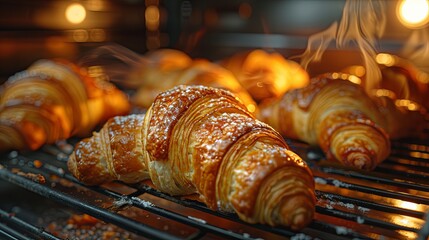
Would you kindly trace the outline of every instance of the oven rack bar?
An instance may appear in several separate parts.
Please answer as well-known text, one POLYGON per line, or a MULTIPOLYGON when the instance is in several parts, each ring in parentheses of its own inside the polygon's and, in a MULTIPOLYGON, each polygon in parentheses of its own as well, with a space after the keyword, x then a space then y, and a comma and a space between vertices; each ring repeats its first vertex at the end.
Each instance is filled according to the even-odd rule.
POLYGON ((0 216, 1 222, 3 222, 6 224, 0 224, 0 231, 5 234, 11 237, 18 239, 31 239, 13 229, 12 226, 20 230, 20 231, 24 230, 33 236, 36 236, 42 239, 53 240, 58 240, 61 238, 58 238, 46 231, 42 228, 37 227, 32 224, 25 221, 15 216, 11 213, 6 212, 0 209, 0 216))
MULTIPOLYGON (((394 143, 396 149, 390 158, 373 172, 361 172, 344 168, 318 159, 310 163, 315 176, 317 197, 316 218, 308 227, 299 232, 294 232, 285 228, 243 223, 235 214, 215 212, 195 200, 173 197, 158 191, 148 185, 115 183, 132 191, 126 193, 105 186, 91 187, 83 185, 67 172, 66 165, 67 153, 57 146, 46 146, 41 150, 34 152, 12 153, 1 157, 0 179, 18 186, 82 212, 88 214, 108 223, 112 223, 128 231, 145 237, 161 239, 201 239, 207 236, 215 236, 226 239, 251 239, 275 237, 279 238, 306 239, 374 239, 378 238, 393 239, 406 239, 411 236, 422 239, 428 238, 426 212, 429 208, 429 181, 417 171, 414 175, 420 177, 415 179, 406 174, 396 175, 403 165, 409 168, 422 163, 427 159, 412 157, 411 152, 418 152, 424 157, 429 148, 423 143, 394 143), (143 210, 172 222, 190 227, 194 230, 186 236, 179 236, 169 233, 128 216, 121 215, 116 211, 112 211, 112 206, 120 202, 116 210, 131 207, 143 210), (166 201, 169 204, 175 204, 197 212, 197 217, 178 212, 144 199, 145 196, 166 201), (108 208, 99 203, 88 201, 84 196, 75 193, 81 191, 102 196, 104 203, 110 203, 108 208), (206 217, 228 222, 241 227, 233 230, 205 220, 206 217), (40 183, 24 174, 29 173, 45 176, 47 183, 40 183), (419 209, 412 209, 393 204, 389 201, 421 206, 419 209), (408 225, 393 221, 393 219, 403 219, 415 224, 408 225), (69 182, 70 188, 58 187, 63 180, 69 182), (34 162, 40 160, 44 164, 40 167, 36 167, 34 162), (393 166, 392 171, 385 171, 384 165, 393 166), (377 202, 379 198, 387 199, 387 202, 377 202), (399 158, 403 164, 396 164, 399 158)), ((301 143, 291 143, 299 151, 308 151, 303 155, 310 154, 308 146, 301 143)), ((40 233, 37 237, 43 239, 50 239, 48 233, 40 233)), ((31 228, 41 230, 40 226, 30 225, 26 232, 31 232, 31 228)), ((9 233, 0 228, 0 233, 12 235, 13 229, 9 233)), ((4 226, 4 218, 0 222, 4 226)), ((14 230, 20 231, 22 227, 14 230)))
MULTIPOLYGON (((210 232, 227 239, 252 239, 252 237, 245 233, 243 234, 235 233, 231 231, 212 226, 202 221, 194 220, 194 218, 187 217, 159 208, 154 205, 146 206, 147 202, 143 202, 134 196, 139 195, 145 192, 165 199, 176 199, 176 202, 198 210, 206 212, 213 215, 217 215, 223 218, 227 218, 238 223, 253 227, 285 237, 291 237, 298 234, 286 229, 278 228, 274 228, 262 225, 253 225, 244 223, 238 219, 235 215, 223 213, 214 212, 201 204, 197 202, 188 200, 178 200, 177 198, 171 197, 148 186, 144 186, 140 190, 129 195, 122 195, 100 187, 90 187, 82 185, 70 175, 64 173, 61 177, 72 180, 74 184, 78 185, 112 198, 117 202, 123 202, 147 210, 154 212, 158 215, 166 217, 174 221, 178 221, 190 226, 195 226, 201 231, 184 239, 199 239, 205 236, 205 232, 210 232)), ((108 209, 102 209, 75 198, 74 196, 53 190, 43 184, 34 181, 23 176, 18 175, 4 168, 0 170, 0 178, 14 184, 48 198, 61 203, 107 222, 112 223, 132 232, 146 237, 160 239, 176 239, 175 236, 167 235, 165 233, 148 228, 147 230, 144 225, 140 223, 136 223, 115 213, 109 212, 108 209)), ((330 227, 326 224, 315 224, 316 229, 318 225, 323 225, 323 231, 315 229, 309 231, 320 236, 325 236, 325 240, 333 237, 332 232, 335 232, 335 226, 330 227)), ((24 157, 18 157, 20 160, 11 160, 17 164, 12 167, 21 166, 21 170, 27 172, 32 164, 31 160, 24 157)), ((61 170, 57 171, 55 166, 45 164, 45 171, 37 171, 38 169, 33 169, 32 173, 47 175, 63 172, 61 170)), ((351 232, 345 235, 351 237, 346 239, 364 237, 351 232)), ((51 239, 40 235, 41 239, 51 239)))

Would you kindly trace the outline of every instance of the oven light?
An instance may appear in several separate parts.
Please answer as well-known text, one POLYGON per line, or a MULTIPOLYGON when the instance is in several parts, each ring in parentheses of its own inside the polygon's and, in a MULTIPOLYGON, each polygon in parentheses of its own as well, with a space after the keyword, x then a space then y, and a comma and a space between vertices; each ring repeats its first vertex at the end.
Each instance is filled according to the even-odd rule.
POLYGON ((395 59, 392 55, 385 53, 380 53, 376 55, 376 62, 379 64, 387 66, 393 66, 395 63, 395 59))
POLYGON ((424 26, 429 20, 429 4, 428 0, 403 0, 398 3, 397 12, 398 18, 403 25, 410 28, 419 28, 424 26))
POLYGON ((66 8, 65 13, 66 18, 70 23, 74 24, 78 24, 82 22, 83 22, 86 17, 86 11, 84 7, 80 4, 76 3, 72 3, 74 4, 71 4, 66 8))

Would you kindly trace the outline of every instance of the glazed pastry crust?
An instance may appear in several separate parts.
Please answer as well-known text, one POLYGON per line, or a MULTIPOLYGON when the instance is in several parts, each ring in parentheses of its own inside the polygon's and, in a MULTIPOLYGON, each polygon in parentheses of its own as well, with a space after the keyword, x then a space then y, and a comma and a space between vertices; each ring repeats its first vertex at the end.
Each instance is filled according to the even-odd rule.
POLYGON ((160 94, 145 115, 130 115, 126 117, 116 117, 108 121, 100 132, 76 145, 75 152, 69 157, 68 166, 75 177, 86 184, 93 185, 115 180, 133 183, 149 178, 156 188, 171 195, 179 195, 198 194, 202 202, 212 209, 235 212, 243 220, 250 223, 258 223, 287 226, 296 229, 302 228, 312 221, 315 209, 315 199, 313 174, 303 160, 291 151, 281 135, 268 125, 255 119, 238 98, 224 90, 200 86, 179 86, 160 94), (100 169, 90 170, 95 167, 100 169))
POLYGON ((286 92, 290 90, 306 86, 309 82, 309 75, 299 64, 291 60, 284 58, 281 54, 274 52, 270 52, 260 49, 250 51, 240 52, 233 55, 220 61, 220 65, 231 71, 240 83, 246 89, 256 102, 260 102, 267 99, 276 98, 281 96, 286 92))
POLYGON ((228 90, 237 96, 245 104, 249 111, 254 112, 256 109, 256 104, 251 96, 230 71, 227 70, 217 64, 204 59, 192 59, 186 54, 178 50, 168 49, 161 49, 149 52, 143 55, 141 63, 129 75, 126 82, 138 83, 136 92, 131 99, 134 104, 138 106, 146 109, 150 107, 156 97, 161 93, 179 85, 200 85, 218 88, 228 90))
POLYGON ((113 116, 129 114, 130 106, 127 96, 113 85, 107 82, 98 80, 92 77, 84 70, 72 63, 62 60, 39 60, 24 71, 13 76, 0 87, 0 151, 29 149, 34 150, 39 148, 44 144, 51 144, 58 140, 66 139, 72 136, 88 136, 95 127, 113 116))
POLYGON ((336 160, 345 165, 361 169, 373 169, 381 162, 387 158, 390 153, 390 139, 385 130, 386 122, 378 107, 360 86, 345 80, 331 78, 329 74, 312 79, 307 87, 288 92, 275 101, 263 103, 260 107, 260 114, 258 118, 274 127, 284 136, 301 140, 315 146, 319 146, 325 153, 327 158, 336 160))

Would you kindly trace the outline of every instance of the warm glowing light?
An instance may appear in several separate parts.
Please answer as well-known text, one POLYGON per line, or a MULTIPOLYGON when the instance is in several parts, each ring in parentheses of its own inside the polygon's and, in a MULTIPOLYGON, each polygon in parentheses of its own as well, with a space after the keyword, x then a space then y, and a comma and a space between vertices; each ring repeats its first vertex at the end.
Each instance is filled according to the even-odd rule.
POLYGON ((399 205, 403 208, 411 210, 416 210, 418 209, 418 205, 415 203, 410 202, 406 201, 401 201, 403 202, 399 205))
POLYGON ((424 84, 428 84, 429 82, 429 77, 427 73, 423 72, 419 72, 417 75, 417 77, 416 77, 418 81, 424 84))
MULTIPOLYGON (((408 209, 406 210, 421 211, 427 211, 427 209, 424 205, 407 201, 399 200, 394 200, 394 202, 392 202, 392 204, 399 208, 408 209)), ((411 217, 410 219, 412 219, 411 217)))
POLYGON ((147 7, 145 11, 145 16, 146 26, 148 30, 153 31, 157 30, 159 27, 160 15, 159 8, 156 6, 152 5, 152 6, 147 7))
POLYGON ((374 94, 376 95, 374 96, 381 97, 388 97, 392 99, 395 99, 396 97, 395 93, 393 91, 386 89, 376 89, 374 94))
POLYGON ((393 66, 395 64, 395 60, 393 56, 389 54, 384 53, 380 53, 376 55, 376 62, 379 64, 389 66, 393 66))
POLYGON ((429 20, 429 4, 428 0, 402 0, 398 5, 397 15, 402 24, 408 27, 413 28, 418 28, 424 26, 429 20))
POLYGON ((359 85, 362 83, 361 79, 358 77, 353 75, 349 75, 347 78, 347 80, 348 80, 353 83, 359 85))
POLYGON ((248 104, 247 107, 248 111, 253 112, 251 113, 255 112, 256 108, 257 107, 253 104, 248 104))
POLYGON ((410 156, 417 158, 425 159, 429 159, 429 155, 428 153, 418 152, 410 152, 410 156))
POLYGON ((355 84, 356 84, 360 85, 362 82, 361 78, 358 77, 354 75, 346 73, 342 73, 334 72, 332 73, 331 74, 331 78, 336 79, 348 80, 349 81, 355 84))
POLYGON ((331 74, 332 78, 334 79, 338 79, 339 77, 339 73, 335 72, 331 74))
MULTIPOLYGON (((420 229, 422 225, 424 222, 420 219, 412 217, 401 215, 396 215, 392 216, 392 222, 398 225, 411 228, 420 229)), ((396 202, 391 202, 397 207, 409 210, 418 211, 425 211, 425 209, 419 204, 418 204, 411 202, 399 200, 394 201, 396 202)), ((416 234, 412 232, 408 231, 404 231, 400 233, 405 235, 408 239, 416 239, 416 234)))
POLYGON ((357 66, 352 66, 347 69, 350 73, 358 77, 363 77, 365 75, 366 71, 364 66, 356 65, 357 66))
POLYGON ((80 4, 78 3, 74 3, 72 4, 71 4, 66 8, 65 13, 66 18, 70 23, 77 24, 83 22, 86 17, 86 11, 84 7, 80 4))
POLYGON ((362 66, 356 66, 354 74, 359 77, 361 77, 365 75, 366 71, 364 67, 362 66))
POLYGON ((395 101, 395 105, 399 107, 405 107, 409 110, 412 111, 416 111, 420 109, 420 105, 417 103, 407 99, 399 99, 395 101))
MULTIPOLYGON (((396 216, 392 216, 392 222, 400 226, 401 226, 418 229, 421 227, 421 223, 416 221, 417 220, 411 217, 400 215, 394 215, 396 216)), ((408 239, 416 239, 417 235, 416 233, 408 231, 402 231, 401 234, 404 234, 407 238, 408 239)))

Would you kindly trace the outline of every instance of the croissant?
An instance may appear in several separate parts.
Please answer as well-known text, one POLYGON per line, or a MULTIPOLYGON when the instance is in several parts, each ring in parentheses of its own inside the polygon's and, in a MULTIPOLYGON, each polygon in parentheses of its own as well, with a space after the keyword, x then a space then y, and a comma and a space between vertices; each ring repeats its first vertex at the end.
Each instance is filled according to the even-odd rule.
POLYGON ((301 140, 315 146, 319 146, 323 151, 328 159, 334 159, 345 165, 360 169, 372 170, 381 162, 387 158, 390 153, 390 139, 384 128, 386 122, 378 107, 365 92, 362 87, 349 81, 335 78, 331 75, 327 74, 312 79, 307 87, 286 92, 279 100, 261 103, 258 118, 272 126, 284 136, 301 140))
MULTIPOLYGON (((233 93, 243 101, 249 111, 254 112, 256 109, 256 104, 249 93, 244 89, 233 75, 228 71, 216 64, 204 59, 193 60, 186 66, 175 63, 169 64, 165 64, 164 58, 172 58, 179 54, 170 50, 162 49, 144 55, 143 57, 147 59, 146 64, 142 64, 138 69, 130 74, 129 79, 138 79, 141 83, 136 93, 132 98, 132 102, 138 106, 148 108, 158 94, 171 88, 178 85, 201 85, 225 89, 233 93)), ((128 80, 135 82, 138 80, 128 80)))
MULTIPOLYGON (((373 100, 384 120, 383 128, 388 134, 390 139, 415 138, 421 137, 425 126, 427 110, 425 106, 425 101, 428 85, 424 83, 425 75, 408 62, 393 55, 385 54, 381 54, 377 55, 389 59, 385 66, 380 64, 381 76, 379 84, 379 88, 374 88, 367 91, 368 96, 373 100), (390 66, 393 62, 394 65, 390 66)), ((333 76, 345 80, 349 80, 364 87, 369 79, 365 75, 361 75, 365 72, 363 66, 355 65, 343 69, 341 73, 332 73, 333 76)), ((377 79, 370 79, 375 81, 377 79)))
POLYGON ((294 229, 300 229, 312 220, 315 208, 314 182, 311 171, 303 160, 289 149, 282 136, 269 126, 255 119, 242 103, 228 91, 202 86, 178 86, 158 95, 145 115, 137 114, 111 118, 100 131, 78 143, 68 161, 68 168, 77 179, 86 184, 94 185, 115 180, 133 183, 150 178, 156 187, 163 192, 173 195, 199 194, 201 200, 211 208, 223 211, 231 211, 237 213, 240 218, 246 222, 288 226, 294 229))
MULTIPOLYGON (((129 87, 134 88, 139 88, 147 86, 156 86, 160 84, 162 89, 170 87, 172 83, 167 80, 161 80, 157 77, 165 73, 180 71, 188 67, 193 63, 193 59, 184 52, 174 49, 163 48, 163 49, 152 50, 139 57, 139 61, 127 75, 125 80, 119 84, 125 84, 129 87)), ((155 95, 147 105, 148 108, 156 96, 159 92, 155 94, 155 95)))
MULTIPOLYGON (((429 108, 429 76, 410 61, 394 55, 385 53, 378 53, 376 59, 381 75, 381 77, 378 82, 378 88, 388 90, 394 95, 394 99, 404 99, 409 100, 417 104, 426 109, 429 108)), ((368 80, 377 80, 375 79, 368 79, 364 66, 354 65, 341 70, 342 72, 355 75, 361 75, 358 77, 362 78, 363 84, 368 84, 368 80)))
POLYGON ((203 59, 193 59, 185 53, 179 50, 164 48, 151 51, 141 55, 119 45, 108 45, 95 49, 92 53, 85 56, 81 59, 82 65, 89 66, 102 66, 112 81, 121 86, 132 90, 137 89, 131 98, 131 102, 136 106, 144 109, 148 109, 158 94, 171 88, 178 85, 203 85, 225 89, 232 92, 244 102, 250 112, 256 112, 256 104, 248 92, 243 88, 235 77, 230 72, 219 65, 203 59))
POLYGON ((248 91, 255 101, 260 102, 265 99, 280 97, 287 91, 292 89, 304 87, 309 83, 309 75, 299 64, 291 60, 286 59, 278 53, 270 53, 260 49, 250 51, 238 53, 230 57, 220 61, 220 65, 231 71, 238 80, 246 89, 248 91))
POLYGON ((397 99, 395 93, 387 89, 374 89, 369 95, 374 102, 378 107, 381 114, 385 120, 383 128, 385 129, 391 139, 414 138, 419 138, 424 131, 426 121, 425 118, 427 111, 423 106, 418 103, 408 99, 397 99))
POLYGON ((44 144, 50 144, 56 141, 74 136, 88 136, 97 125, 116 115, 121 115, 129 113, 130 106, 127 96, 110 83, 101 80, 90 76, 86 71, 71 63, 64 60, 40 60, 32 64, 27 70, 17 73, 6 81, 0 88, 0 151, 31 149, 36 150, 44 144))

